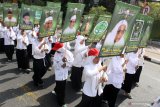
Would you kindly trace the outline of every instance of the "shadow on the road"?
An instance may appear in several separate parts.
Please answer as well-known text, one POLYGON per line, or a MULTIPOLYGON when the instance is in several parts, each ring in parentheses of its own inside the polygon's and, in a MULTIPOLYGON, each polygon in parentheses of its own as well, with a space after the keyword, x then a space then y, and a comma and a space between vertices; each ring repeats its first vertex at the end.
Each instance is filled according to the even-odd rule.
POLYGON ((0 84, 7 82, 14 79, 19 78, 17 77, 12 77, 10 78, 6 78, 2 80, 0 80, 0 84))
POLYGON ((6 74, 11 73, 18 75, 18 74, 23 73, 16 68, 12 68, 14 69, 9 69, 1 71, 0 72, 0 76, 2 76, 6 74))

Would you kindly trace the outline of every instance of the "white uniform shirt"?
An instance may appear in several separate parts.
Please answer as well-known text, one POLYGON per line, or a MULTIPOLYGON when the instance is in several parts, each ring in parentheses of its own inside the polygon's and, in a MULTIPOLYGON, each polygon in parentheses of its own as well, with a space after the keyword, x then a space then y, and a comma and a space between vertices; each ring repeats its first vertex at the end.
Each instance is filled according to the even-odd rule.
POLYGON ((49 48, 47 44, 43 45, 41 49, 39 49, 39 47, 43 42, 45 40, 43 40, 40 42, 37 40, 36 39, 32 45, 32 54, 35 59, 41 59, 45 58, 46 52, 44 51, 42 52, 43 49, 49 49, 49 48))
POLYGON ((139 49, 137 53, 138 57, 138 66, 143 66, 144 64, 144 60, 143 55, 144 57, 145 50, 146 49, 143 48, 139 49))
POLYGON ((103 74, 105 74, 107 73, 99 72, 98 69, 101 65, 99 64, 95 64, 91 63, 84 66, 84 72, 83 70, 85 78, 85 82, 83 88, 83 93, 88 96, 91 97, 95 97, 97 94, 98 91, 98 95, 101 95, 103 91, 103 89, 101 83, 99 83, 100 76, 101 78, 103 74))
POLYGON ((76 33, 76 29, 73 27, 74 28, 67 27, 63 32, 63 34, 68 35, 68 34, 72 34, 76 33))
POLYGON ((27 36, 25 36, 25 37, 20 34, 18 34, 17 37, 17 44, 16 48, 19 49, 27 49, 28 44, 29 46, 29 41, 27 36), (23 42, 23 41, 26 43, 25 45, 23 42))
POLYGON ((127 54, 127 58, 129 61, 126 66, 127 70, 127 73, 130 74, 135 74, 136 70, 136 66, 138 65, 138 57, 136 53, 132 52, 127 54))
POLYGON ((12 27, 10 32, 9 29, 4 29, 4 36, 3 34, 4 40, 4 45, 14 45, 14 41, 16 38, 16 36, 13 30, 12 31, 12 27))
POLYGON ((59 81, 66 80, 68 77, 68 72, 70 69, 72 65, 74 58, 73 59, 73 55, 70 51, 63 49, 66 50, 61 53, 58 53, 56 52, 53 59, 53 67, 55 74, 55 80, 59 81), (62 66, 64 63, 62 60, 64 56, 65 56, 67 60, 66 65, 66 66, 64 69, 62 66))
POLYGON ((109 65, 107 69, 108 79, 108 80, 107 84, 111 84, 115 87, 120 89, 122 86, 122 84, 124 80, 124 74, 122 64, 124 63, 124 59, 119 57, 120 56, 116 56, 112 58, 112 60, 109 65))
POLYGON ((4 20, 4 22, 14 22, 15 23, 17 21, 16 18, 12 17, 10 20, 7 16, 4 20))

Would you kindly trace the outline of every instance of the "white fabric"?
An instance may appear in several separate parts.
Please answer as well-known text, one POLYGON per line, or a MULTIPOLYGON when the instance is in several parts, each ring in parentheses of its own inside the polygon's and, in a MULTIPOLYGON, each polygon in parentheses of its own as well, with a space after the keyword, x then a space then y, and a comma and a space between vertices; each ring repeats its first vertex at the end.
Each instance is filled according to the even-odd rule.
POLYGON ((43 45, 41 49, 39 49, 39 47, 44 41, 44 39, 40 42, 37 40, 36 39, 32 45, 32 53, 34 58, 37 59, 41 59, 45 58, 46 52, 43 51, 42 53, 43 48, 44 49, 49 49, 48 45, 47 44, 43 45))
POLYGON ((128 24, 126 20, 122 20, 118 22, 111 32, 110 31, 106 38, 104 43, 105 47, 106 45, 109 46, 113 46, 111 45, 118 46, 124 46, 125 42, 124 38, 125 32, 119 41, 115 43, 114 44, 114 40, 116 36, 116 34, 118 30, 121 25, 126 25, 126 30, 128 25, 128 24))
POLYGON ((70 69, 72 65, 73 61, 74 60, 73 55, 70 51, 63 48, 62 48, 57 51, 62 52, 60 53, 56 52, 53 59, 53 66, 52 66, 54 70, 55 74, 55 80, 59 81, 64 80, 66 80, 68 77, 68 72, 70 69), (61 66, 65 63, 61 60, 65 57, 67 59, 66 66, 64 69, 63 67, 61 66))
POLYGON ((12 17, 10 20, 7 16, 4 20, 4 22, 14 22, 15 23, 16 22, 16 18, 12 17))
POLYGON ((36 32, 31 30, 26 30, 27 36, 29 40, 29 44, 34 44, 32 43, 36 40, 34 39, 37 39, 36 32))
POLYGON ((127 73, 130 74, 135 74, 136 70, 136 66, 138 66, 138 57, 136 53, 132 52, 127 54, 127 58, 128 62, 126 66, 127 70, 127 73))
POLYGON ((138 49, 137 53, 138 57, 138 66, 143 66, 144 64, 144 57, 145 49, 143 48, 139 49, 138 49))
POLYGON ((3 29, 4 35, 3 34, 4 41, 4 45, 14 45, 14 41, 16 38, 16 36, 12 28, 10 28, 11 30, 10 32, 9 29, 5 29, 7 28, 3 29))
POLYGON ((52 48, 52 44, 53 40, 51 35, 50 39, 49 37, 45 37, 46 42, 49 47, 49 49, 48 54, 51 50, 52 48))
POLYGON ((63 34, 68 35, 68 34, 72 34, 76 33, 76 29, 73 27, 74 28, 67 27, 63 32, 63 34))
POLYGON ((124 82, 124 76, 122 64, 124 63, 124 59, 119 57, 120 56, 115 56, 117 57, 113 57, 112 60, 109 65, 107 69, 108 79, 108 80, 107 84, 111 84, 115 87, 120 89, 122 86, 123 80, 124 82))
POLYGON ((45 20, 44 24, 49 21, 51 20, 52 22, 53 18, 54 17, 49 16, 51 17, 47 17, 45 20))
POLYGON ((83 88, 83 93, 88 96, 91 97, 95 97, 97 94, 98 91, 98 95, 102 94, 103 91, 101 83, 99 83, 100 77, 102 77, 103 73, 104 74, 103 72, 99 72, 98 69, 98 68, 102 66, 98 63, 99 64, 95 64, 91 61, 93 61, 94 57, 91 56, 87 58, 89 59, 87 60, 90 60, 90 62, 88 61, 88 63, 84 66, 84 70, 83 72, 85 76, 85 82, 83 88))
POLYGON ((25 37, 20 34, 18 34, 17 37, 17 44, 16 48, 19 49, 27 49, 28 44, 29 46, 29 41, 27 35, 25 37), (24 41, 26 44, 26 45, 22 42, 24 41))
POLYGON ((70 20, 71 21, 75 21, 76 19, 76 15, 73 15, 70 20))
POLYGON ((150 107, 160 107, 160 95, 153 103, 154 104, 150 107))

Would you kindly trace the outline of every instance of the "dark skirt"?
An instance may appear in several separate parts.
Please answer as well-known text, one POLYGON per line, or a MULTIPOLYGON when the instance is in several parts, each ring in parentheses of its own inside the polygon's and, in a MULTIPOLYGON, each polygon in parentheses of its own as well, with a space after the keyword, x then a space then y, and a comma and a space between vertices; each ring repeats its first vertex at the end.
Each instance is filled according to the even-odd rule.
POLYGON ((141 67, 140 65, 136 72, 134 76, 134 78, 133 82, 138 83, 139 82, 142 69, 142 65, 141 67))

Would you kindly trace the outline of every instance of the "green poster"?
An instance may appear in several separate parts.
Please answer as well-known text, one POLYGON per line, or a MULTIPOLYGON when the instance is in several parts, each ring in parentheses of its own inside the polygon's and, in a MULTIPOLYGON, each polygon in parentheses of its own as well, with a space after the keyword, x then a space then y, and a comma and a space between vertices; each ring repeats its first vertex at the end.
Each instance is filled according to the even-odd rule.
POLYGON ((22 8, 20 16, 20 29, 29 30, 33 29, 35 16, 35 12, 33 8, 32 10, 32 7, 24 4, 22 4, 22 8))
POLYGON ((67 6, 68 6, 66 15, 64 24, 62 32, 62 36, 61 37, 60 42, 66 42, 74 40, 76 37, 76 33, 80 25, 81 18, 84 8, 85 5, 84 4, 76 3, 68 3, 67 6))
POLYGON ((51 2, 47 1, 47 7, 61 7, 61 3, 51 2))
POLYGON ((125 52, 129 53, 127 52, 133 52, 137 50, 138 48, 138 46, 142 37, 143 31, 146 25, 145 26, 146 15, 140 14, 140 12, 137 16, 133 26, 132 29, 131 35, 127 43, 125 52))
POLYGON ((101 47, 101 51, 99 56, 104 57, 120 55, 123 49, 126 44, 129 37, 130 37, 133 25, 137 15, 139 13, 140 9, 140 7, 134 6, 133 5, 118 1, 117 1, 112 18, 106 35, 105 39, 103 43, 103 46, 101 47))
POLYGON ((3 21, 3 5, 4 4, 0 3, 0 21, 3 21))
POLYGON ((62 26, 62 21, 63 17, 63 13, 62 10, 59 14, 58 18, 57 22, 58 20, 57 24, 57 28, 60 28, 61 30, 62 26))
POLYGON ((4 19, 3 20, 6 26, 17 26, 18 22, 18 17, 19 19, 18 15, 19 17, 18 7, 18 5, 14 4, 9 3, 11 4, 7 3, 6 5, 6 2, 3 6, 3 17, 4 19))
POLYGON ((41 19, 42 13, 42 7, 38 6, 32 6, 32 9, 36 10, 35 11, 35 15, 34 24, 39 24, 41 19))
POLYGON ((97 21, 96 25, 89 36, 86 42, 88 43, 99 42, 105 34, 107 31, 107 29, 111 19, 111 16, 99 16, 99 17, 97 21))
POLYGON ((40 23, 40 36, 43 37, 54 35, 55 29, 56 31, 57 23, 57 19, 60 11, 60 7, 55 7, 53 8, 49 7, 45 7, 43 8, 42 17, 40 23))
POLYGON ((141 33, 142 37, 139 45, 140 48, 145 48, 147 45, 147 43, 149 39, 151 32, 154 20, 153 18, 149 16, 145 16, 145 24, 142 34, 141 33))
POLYGON ((88 15, 84 15, 84 17, 81 29, 80 30, 83 36, 84 35, 90 35, 92 29, 94 24, 95 14, 90 14, 88 15))

